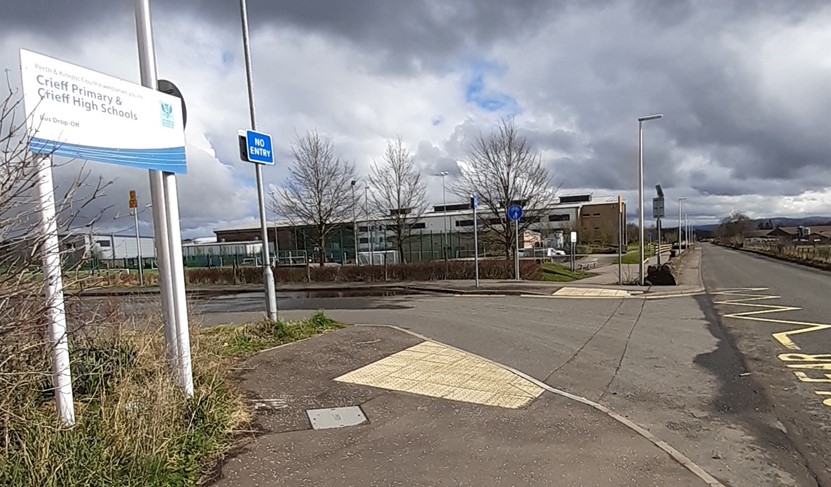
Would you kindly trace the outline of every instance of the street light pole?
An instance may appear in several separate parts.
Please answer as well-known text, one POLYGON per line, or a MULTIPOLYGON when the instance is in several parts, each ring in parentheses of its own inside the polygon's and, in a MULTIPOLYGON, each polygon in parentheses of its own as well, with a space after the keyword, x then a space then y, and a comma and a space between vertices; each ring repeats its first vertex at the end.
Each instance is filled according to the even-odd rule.
MULTIPOLYGON (((265 202, 261 164, 255 163, 256 178, 262 239, 263 275, 263 280, 265 284, 266 304, 266 310, 270 321, 276 322, 278 318, 276 295, 273 272, 271 268, 270 253, 267 230, 265 202)), ((256 122, 253 87, 250 46, 249 41, 248 17, 246 0, 240 0, 240 6, 247 84, 251 130, 256 130, 256 122)))
POLYGON ((686 197, 680 197, 676 200, 678 200, 678 252, 680 256, 681 251, 682 235, 682 223, 681 219, 682 209, 682 202, 688 198, 686 197))
POLYGON ((446 195, 445 178, 449 173, 446 171, 441 171, 436 175, 441 176, 442 180, 443 207, 443 232, 442 239, 443 247, 442 251, 443 255, 445 261, 447 261, 447 244, 446 235, 448 230, 447 227, 447 218, 446 195))
POLYGON ((685 248, 689 248, 689 241, 688 243, 689 237, 689 229, 688 216, 686 212, 684 215, 685 241, 685 248))
POLYGON ((365 186, 365 209, 367 220, 367 225, 369 248, 370 265, 374 267, 374 254, 373 229, 370 223, 369 213, 368 206, 368 186, 365 186))
POLYGON ((355 188, 357 181, 353 179, 351 182, 352 200, 353 232, 353 240, 354 250, 355 266, 359 265, 358 254, 358 242, 357 231, 356 208, 356 203, 355 188))
POLYGON ((644 255, 644 178, 643 151, 643 122, 662 118, 663 114, 656 114, 638 118, 638 148, 639 170, 639 184, 638 188, 639 192, 638 200, 639 212, 639 281, 640 285, 644 285, 645 280, 644 255))

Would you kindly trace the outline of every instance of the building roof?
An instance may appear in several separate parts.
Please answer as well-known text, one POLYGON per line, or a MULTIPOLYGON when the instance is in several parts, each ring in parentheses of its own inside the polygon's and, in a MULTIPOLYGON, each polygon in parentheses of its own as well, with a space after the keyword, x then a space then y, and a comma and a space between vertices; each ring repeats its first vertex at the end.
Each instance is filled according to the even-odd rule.
POLYGON ((755 230, 744 232, 744 238, 759 238, 768 237, 773 230, 771 229, 759 229, 755 230))
POLYGON ((781 226, 776 229, 787 234, 797 236, 800 228, 810 228, 811 234, 820 233, 831 233, 831 225, 805 225, 800 227, 798 226, 781 226))

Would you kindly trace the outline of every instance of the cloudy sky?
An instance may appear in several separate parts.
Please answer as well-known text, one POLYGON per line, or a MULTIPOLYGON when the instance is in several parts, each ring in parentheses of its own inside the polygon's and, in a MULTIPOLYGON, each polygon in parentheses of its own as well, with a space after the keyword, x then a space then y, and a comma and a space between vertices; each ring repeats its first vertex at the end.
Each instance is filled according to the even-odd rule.
MULTIPOLYGON (((382 155, 386 139, 401 135, 427 176, 443 170, 458 174, 455 160, 464 159, 473 138, 503 116, 511 116, 540 152, 562 194, 590 191, 599 196, 623 194, 635 214, 637 193, 637 117, 661 111, 666 118, 645 124, 646 195, 651 199, 654 185, 660 183, 667 197, 667 213, 675 214, 677 197, 684 196, 691 220, 711 224, 735 209, 753 217, 831 215, 831 114, 831 6, 828 2, 761 0, 626 0, 616 1, 492 0, 324 1, 248 0, 258 127, 274 136, 278 163, 264 169, 266 184, 278 186, 287 173, 289 144, 296 134, 314 128, 333 140, 341 157, 354 161, 362 175, 382 155)), ((236 131, 248 125, 239 7, 236 0, 152 0, 159 77, 172 80, 182 89, 188 105, 189 174, 178 179, 183 231, 186 236, 210 236, 215 228, 255 221, 257 208, 253 166, 237 160, 236 131)), ((131 81, 139 81, 133 2, 128 0, 27 1, 5 6, 0 21, 0 68, 7 68, 12 84, 19 87, 19 48, 25 48, 131 81)), ((127 191, 136 188, 141 202, 149 202, 147 172, 94 163, 93 174, 114 181, 99 204, 112 207, 96 228, 112 231, 128 229, 127 191)), ((441 200, 441 178, 428 177, 430 200, 441 200)), ((78 162, 58 169, 59 186, 78 171, 78 162)), ((152 231, 148 210, 143 215, 142 231, 152 231)))

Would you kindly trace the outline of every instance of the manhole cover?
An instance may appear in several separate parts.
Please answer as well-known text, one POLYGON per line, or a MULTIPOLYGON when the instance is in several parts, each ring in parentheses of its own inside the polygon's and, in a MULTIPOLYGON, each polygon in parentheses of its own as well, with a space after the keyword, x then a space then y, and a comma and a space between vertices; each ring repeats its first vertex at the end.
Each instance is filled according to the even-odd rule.
POLYGON ((367 422, 367 419, 359 406, 351 406, 345 407, 321 409, 311 409, 306 411, 313 429, 319 430, 345 427, 358 425, 367 422))

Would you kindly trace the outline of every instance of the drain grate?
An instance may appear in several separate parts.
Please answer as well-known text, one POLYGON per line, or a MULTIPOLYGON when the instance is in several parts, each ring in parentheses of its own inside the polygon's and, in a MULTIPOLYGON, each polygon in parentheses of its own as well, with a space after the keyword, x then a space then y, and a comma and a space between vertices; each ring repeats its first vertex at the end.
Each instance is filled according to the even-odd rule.
POLYGON ((367 422, 367 418, 359 406, 350 406, 346 407, 319 409, 311 409, 306 411, 313 428, 317 430, 337 428, 359 425, 367 422))

